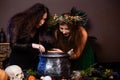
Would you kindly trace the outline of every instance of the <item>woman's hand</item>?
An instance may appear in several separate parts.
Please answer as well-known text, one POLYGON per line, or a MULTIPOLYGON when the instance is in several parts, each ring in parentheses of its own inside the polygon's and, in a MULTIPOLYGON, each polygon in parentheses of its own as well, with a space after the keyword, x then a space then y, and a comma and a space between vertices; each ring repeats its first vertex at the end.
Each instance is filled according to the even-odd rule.
POLYGON ((63 53, 63 51, 62 50, 57 48, 53 48, 52 50, 48 50, 47 52, 58 53, 56 52, 63 53))
POLYGON ((38 49, 39 49, 40 53, 45 52, 45 47, 43 45, 39 44, 32 43, 32 47, 38 49))

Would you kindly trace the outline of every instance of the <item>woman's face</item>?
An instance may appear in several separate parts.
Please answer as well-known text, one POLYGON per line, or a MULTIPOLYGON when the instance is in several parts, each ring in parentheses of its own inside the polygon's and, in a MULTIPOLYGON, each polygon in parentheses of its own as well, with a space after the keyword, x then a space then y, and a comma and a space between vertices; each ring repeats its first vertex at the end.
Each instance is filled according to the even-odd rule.
POLYGON ((66 37, 69 36, 70 32, 70 28, 69 30, 68 25, 64 24, 65 25, 60 25, 59 28, 60 32, 66 37))
POLYGON ((43 25, 44 24, 47 17, 47 13, 44 13, 43 17, 42 18, 39 23, 39 27, 43 25))

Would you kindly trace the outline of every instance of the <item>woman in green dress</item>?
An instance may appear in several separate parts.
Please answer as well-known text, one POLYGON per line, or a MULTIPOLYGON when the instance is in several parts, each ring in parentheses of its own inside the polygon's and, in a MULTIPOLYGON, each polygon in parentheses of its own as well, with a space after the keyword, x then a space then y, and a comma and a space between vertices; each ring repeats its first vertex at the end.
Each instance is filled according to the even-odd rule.
POLYGON ((82 24, 81 25, 82 19, 82 17, 80 16, 72 16, 69 14, 64 14, 59 16, 55 15, 53 18, 53 22, 57 24, 54 34, 56 40, 55 44, 55 48, 52 49, 52 51, 47 51, 50 52, 64 52, 69 54, 70 55, 71 69, 72 70, 82 70, 86 69, 91 66, 94 62, 94 56, 93 51, 88 39, 88 34, 86 30, 82 24))

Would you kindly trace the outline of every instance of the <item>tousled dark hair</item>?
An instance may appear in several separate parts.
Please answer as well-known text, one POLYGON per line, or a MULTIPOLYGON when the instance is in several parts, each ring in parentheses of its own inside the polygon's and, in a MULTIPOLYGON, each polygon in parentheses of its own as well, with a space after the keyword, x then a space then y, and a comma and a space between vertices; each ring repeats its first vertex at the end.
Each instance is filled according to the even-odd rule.
POLYGON ((43 33, 46 29, 46 25, 50 15, 49 10, 46 6, 40 3, 37 3, 35 4, 28 9, 15 15, 10 19, 10 24, 9 22, 8 30, 10 35, 10 37, 13 33, 15 37, 16 36, 15 38, 21 35, 17 35, 19 34, 23 34, 21 33, 28 34, 32 35, 33 33, 33 36, 36 29, 36 26, 38 26, 40 21, 42 18, 45 12, 46 14, 47 12, 47 18, 43 26, 40 27, 41 33, 43 33), (14 31, 11 31, 12 30, 14 31))

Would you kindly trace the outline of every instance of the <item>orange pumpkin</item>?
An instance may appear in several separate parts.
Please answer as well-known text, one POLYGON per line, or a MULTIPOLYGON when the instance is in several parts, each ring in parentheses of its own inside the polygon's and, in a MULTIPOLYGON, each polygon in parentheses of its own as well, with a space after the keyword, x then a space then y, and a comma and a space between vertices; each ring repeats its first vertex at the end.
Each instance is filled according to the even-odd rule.
POLYGON ((31 75, 28 77, 28 80, 36 80, 35 76, 31 75))
POLYGON ((6 72, 4 70, 0 69, 0 80, 8 80, 8 76, 6 72))

